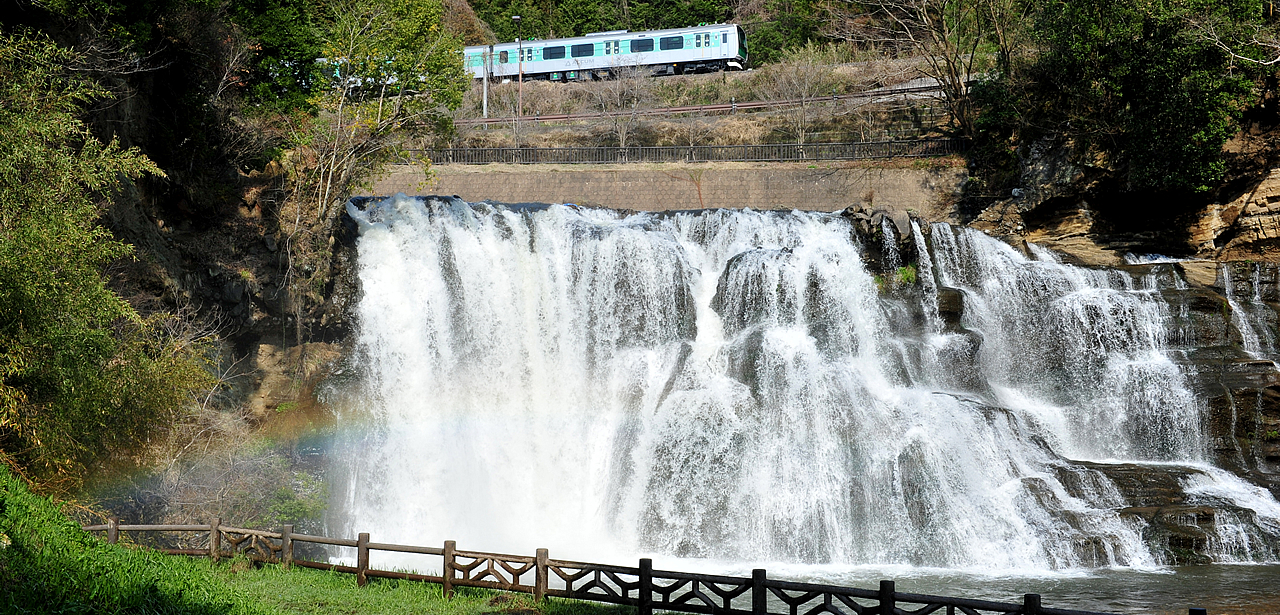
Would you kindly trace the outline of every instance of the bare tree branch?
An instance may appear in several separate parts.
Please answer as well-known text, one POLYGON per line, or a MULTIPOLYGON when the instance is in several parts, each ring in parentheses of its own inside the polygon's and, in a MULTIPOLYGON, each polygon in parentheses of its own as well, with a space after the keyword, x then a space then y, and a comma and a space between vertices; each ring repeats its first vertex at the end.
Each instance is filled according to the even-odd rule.
POLYGON ((1189 25, 1205 41, 1225 52, 1233 59, 1263 66, 1271 66, 1280 64, 1280 37, 1272 30, 1257 24, 1246 26, 1247 32, 1243 36, 1225 37, 1220 33, 1218 24, 1209 20, 1190 20, 1189 25), (1241 54, 1236 50, 1248 47, 1253 47, 1267 52, 1270 59, 1261 60, 1241 54), (1227 38, 1234 38, 1235 40, 1228 42, 1227 38))

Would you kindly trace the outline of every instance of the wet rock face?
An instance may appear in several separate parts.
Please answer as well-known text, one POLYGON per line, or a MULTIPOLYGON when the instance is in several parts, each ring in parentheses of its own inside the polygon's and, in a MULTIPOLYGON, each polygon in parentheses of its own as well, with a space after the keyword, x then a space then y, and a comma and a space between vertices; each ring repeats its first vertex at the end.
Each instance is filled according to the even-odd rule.
MULTIPOLYGON (((1212 561, 1206 553, 1228 554, 1237 549, 1224 536, 1249 541, 1253 549, 1269 549, 1271 559, 1280 554, 1262 535, 1255 512, 1235 505, 1218 496, 1196 492, 1194 486, 1205 471, 1196 468, 1172 466, 1155 467, 1136 464, 1104 464, 1085 462, 1071 462, 1076 466, 1086 468, 1106 476, 1126 499, 1127 505, 1117 510, 1121 516, 1143 525, 1143 538, 1164 563, 1175 565, 1206 564, 1212 561)), ((1087 491, 1064 465, 1060 473, 1064 484, 1075 494, 1087 491)))
POLYGON ((1183 359, 1190 365, 1197 396, 1206 401, 1205 425, 1209 451, 1215 464, 1239 473, 1280 497, 1280 372, 1272 358, 1277 350, 1275 336, 1279 290, 1276 265, 1245 262, 1228 262, 1218 266, 1211 285, 1188 284, 1186 288, 1163 290, 1176 324, 1171 344, 1180 348, 1183 359))

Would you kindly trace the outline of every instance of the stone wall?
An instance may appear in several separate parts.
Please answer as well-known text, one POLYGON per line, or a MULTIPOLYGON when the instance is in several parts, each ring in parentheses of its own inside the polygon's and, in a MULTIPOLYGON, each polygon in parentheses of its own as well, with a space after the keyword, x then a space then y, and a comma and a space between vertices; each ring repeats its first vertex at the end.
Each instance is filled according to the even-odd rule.
POLYGON ((624 165, 451 165, 435 167, 435 181, 424 185, 422 171, 410 166, 394 167, 390 174, 374 184, 368 194, 455 195, 468 201, 572 203, 631 210, 654 210, 714 208, 789 209, 837 211, 855 204, 893 212, 912 210, 929 219, 940 220, 948 217, 951 199, 967 176, 964 167, 927 166, 934 163, 921 160, 904 162, 897 168, 847 163, 823 163, 812 165, 785 163, 634 164, 624 165))

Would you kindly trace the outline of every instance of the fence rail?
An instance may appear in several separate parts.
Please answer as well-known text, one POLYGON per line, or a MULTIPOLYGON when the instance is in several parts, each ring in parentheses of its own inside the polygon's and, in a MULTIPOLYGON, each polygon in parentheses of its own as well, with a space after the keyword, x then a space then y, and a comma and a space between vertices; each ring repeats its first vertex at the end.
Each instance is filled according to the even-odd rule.
MULTIPOLYGON (((650 559, 640 559, 638 567, 633 567, 551 559, 547 549, 537 549, 534 557, 458 550, 454 541, 445 541, 442 548, 370 542, 369 533, 360 533, 355 540, 296 534, 290 524, 278 532, 223 526, 219 518, 207 525, 121 525, 115 517, 106 524, 83 527, 87 531, 105 531, 107 542, 118 543, 121 531, 207 532, 209 545, 203 549, 157 549, 166 553, 220 558, 241 555, 253 560, 354 574, 359 586, 365 586, 369 577, 409 580, 441 584, 446 598, 458 587, 477 587, 533 594, 537 601, 549 596, 637 607, 640 615, 652 615, 655 610, 710 615, 927 615, 933 613, 976 615, 1109 615, 1104 613, 1042 607, 1039 594, 1026 594, 1020 604, 897 592, 893 581, 881 581, 878 590, 863 589, 769 579, 764 569, 754 569, 751 577, 744 577, 655 570, 650 559), (440 576, 370 568, 370 551, 410 553, 442 557, 440 576), (294 544, 301 542, 357 548, 355 566, 294 558, 294 544)), ((1190 609, 1190 615, 1204 615, 1204 609, 1190 609)))
POLYGON ((796 144, 668 146, 597 147, 523 148, 457 148, 410 150, 410 157, 425 157, 435 164, 482 164, 499 163, 522 164, 595 164, 653 162, 691 162, 736 161, 746 162, 846 160, 903 157, 926 157, 947 155, 964 151, 967 143, 961 139, 920 139, 914 140, 796 144))

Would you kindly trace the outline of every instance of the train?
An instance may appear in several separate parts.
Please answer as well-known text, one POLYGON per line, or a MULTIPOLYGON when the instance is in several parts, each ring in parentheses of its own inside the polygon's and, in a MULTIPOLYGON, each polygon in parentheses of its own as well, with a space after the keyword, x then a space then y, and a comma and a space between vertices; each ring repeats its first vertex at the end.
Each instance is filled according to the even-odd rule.
POLYGON ((625 30, 591 33, 580 37, 525 41, 466 47, 464 51, 465 68, 476 78, 516 79, 522 71, 525 80, 577 81, 610 78, 622 67, 639 67, 653 74, 683 74, 745 69, 749 64, 745 32, 736 24, 706 24, 693 27, 633 32, 625 30))

